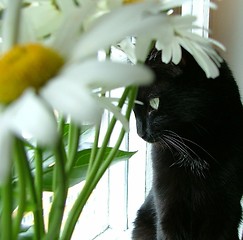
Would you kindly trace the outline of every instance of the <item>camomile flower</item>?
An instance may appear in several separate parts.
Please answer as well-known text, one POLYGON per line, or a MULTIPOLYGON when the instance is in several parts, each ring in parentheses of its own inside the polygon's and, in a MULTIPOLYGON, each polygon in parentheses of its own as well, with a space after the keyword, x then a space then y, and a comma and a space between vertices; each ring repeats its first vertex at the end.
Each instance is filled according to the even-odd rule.
POLYGON ((167 41, 161 37, 157 39, 155 47, 159 50, 162 50, 162 60, 165 64, 171 61, 176 64, 180 62, 182 54, 181 46, 196 58, 195 59, 201 67, 205 72, 206 76, 214 78, 219 75, 218 65, 219 66, 222 59, 218 55, 214 49, 209 44, 214 44, 223 49, 225 48, 216 41, 209 38, 207 39, 203 38, 196 34, 191 32, 192 28, 197 28, 193 24, 197 19, 193 16, 170 16, 168 19, 169 21, 167 29, 168 38, 167 41))
MULTIPOLYGON (((22 9, 22 12, 20 30, 21 36, 19 36, 22 43, 24 42, 37 39, 41 39, 56 31, 60 25, 64 17, 65 11, 60 10, 54 5, 53 1, 31 1, 28 6, 22 9), (32 39, 29 37, 32 36, 32 39)), ((67 5, 65 9, 68 9, 67 5)))
MULTIPOLYGON (((91 39, 95 39, 95 35, 109 34, 114 44, 120 39, 116 37, 121 33, 125 36, 132 36, 136 37, 136 44, 135 48, 128 38, 119 43, 119 47, 126 52, 133 63, 140 62, 144 62, 151 48, 151 42, 155 41, 157 50, 163 50, 162 55, 162 61, 168 63, 170 60, 177 64, 181 59, 181 47, 185 48, 188 52, 192 54, 195 59, 204 71, 208 78, 212 77, 213 78, 217 77, 219 73, 218 68, 222 59, 218 56, 217 52, 213 49, 212 45, 216 45, 221 48, 224 49, 222 45, 216 41, 209 38, 205 38, 201 37, 195 33, 191 33, 192 29, 197 28, 194 24, 196 18, 193 16, 176 16, 168 15, 167 12, 172 8, 180 5, 187 0, 168 0, 164 1, 152 0, 145 0, 140 3, 129 1, 121 8, 115 9, 109 14, 107 14, 100 18, 97 24, 98 28, 89 29, 88 38, 82 39, 80 41, 80 45, 75 54, 80 55, 84 57, 90 54, 94 48, 99 49, 101 45, 107 47, 107 43, 101 39, 101 41, 97 41, 92 46, 89 41, 91 39), (109 24, 109 29, 113 29, 112 33, 107 31, 107 27, 109 24)), ((210 4, 211 8, 216 5, 210 4)))
MULTIPOLYGON (((193 24, 196 20, 196 17, 192 16, 178 16, 168 15, 167 13, 170 9, 180 5, 187 0, 168 0, 164 1, 148 0, 143 1, 153 3, 147 8, 147 12, 140 20, 140 24, 143 28, 138 28, 136 34, 132 35, 137 38, 135 46, 128 37, 118 45, 128 56, 133 63, 140 62, 144 62, 151 48, 150 43, 155 40, 157 50, 162 50, 162 62, 167 63, 171 61, 176 64, 180 62, 182 55, 182 47, 192 54, 195 59, 204 71, 208 78, 214 78, 218 76, 219 72, 218 67, 222 60, 212 46, 215 45, 224 50, 224 47, 218 42, 209 38, 204 38, 192 32, 192 29, 199 28, 193 24)), ((132 1, 126 1, 131 5, 137 5, 132 1)), ((215 5, 211 4, 209 6, 215 8, 215 5)))
MULTIPOLYGON (((198 28, 194 24, 196 17, 192 16, 176 16, 168 15, 167 12, 172 8, 177 7, 188 0, 124 0, 123 4, 136 5, 137 2, 154 3, 154 5, 150 5, 147 9, 147 13, 144 17, 140 19, 140 25, 144 28, 137 28, 137 31, 135 35, 136 39, 136 44, 132 43, 131 39, 127 38, 122 41, 117 46, 126 53, 128 57, 133 63, 140 62, 144 62, 151 48, 150 44, 153 40, 156 42, 155 46, 157 50, 162 50, 162 62, 167 63, 171 61, 176 64, 180 62, 182 55, 182 48, 186 49, 195 59, 204 71, 208 78, 216 78, 219 74, 218 67, 222 61, 221 57, 217 53, 211 45, 215 45, 223 50, 225 50, 224 46, 215 40, 208 38, 204 38, 192 32, 192 29, 198 28)), ((216 4, 209 3, 210 8, 216 8, 216 4)))
POLYGON ((11 161, 11 151, 13 143, 13 136, 22 137, 26 135, 34 139, 39 146, 54 146, 58 138, 56 122, 53 111, 54 110, 63 115, 71 118, 76 124, 81 125, 84 121, 95 122, 101 118, 104 108, 111 109, 127 129, 127 123, 120 111, 108 98, 103 97, 99 94, 115 88, 131 85, 147 84, 153 79, 153 73, 144 66, 134 66, 108 61, 99 61, 96 56, 99 49, 106 48, 114 42, 125 37, 124 32, 116 32, 110 37, 107 33, 110 29, 108 24, 93 26, 91 32, 79 32, 82 21, 87 16, 94 6, 93 1, 77 11, 70 12, 66 20, 48 46, 37 42, 33 43, 18 44, 18 36, 21 5, 21 1, 17 0, 8 4, 3 20, 3 54, 0 60, 0 105, 1 109, 0 118, 1 129, 0 134, 0 157, 1 161, 0 176, 0 182, 4 181, 9 172, 11 161), (99 35, 101 27, 106 32, 99 35), (83 43, 89 44, 87 52, 83 43), (85 51, 80 51, 81 47, 85 51))

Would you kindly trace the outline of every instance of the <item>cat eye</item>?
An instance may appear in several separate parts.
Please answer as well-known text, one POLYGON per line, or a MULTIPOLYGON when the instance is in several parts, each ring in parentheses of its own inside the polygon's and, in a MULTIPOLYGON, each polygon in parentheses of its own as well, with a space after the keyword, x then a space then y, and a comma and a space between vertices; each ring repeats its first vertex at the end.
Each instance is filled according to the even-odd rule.
POLYGON ((159 106, 160 99, 158 98, 154 98, 150 100, 149 103, 150 105, 154 110, 158 110, 159 106))

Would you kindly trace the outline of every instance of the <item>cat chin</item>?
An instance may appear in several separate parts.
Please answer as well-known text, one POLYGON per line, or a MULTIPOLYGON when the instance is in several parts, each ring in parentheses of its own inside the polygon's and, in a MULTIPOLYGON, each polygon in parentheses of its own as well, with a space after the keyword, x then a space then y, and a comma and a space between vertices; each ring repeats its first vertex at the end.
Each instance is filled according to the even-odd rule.
POLYGON ((149 136, 145 135, 147 136, 140 136, 142 139, 148 143, 154 143, 159 142, 159 138, 153 136, 149 136))

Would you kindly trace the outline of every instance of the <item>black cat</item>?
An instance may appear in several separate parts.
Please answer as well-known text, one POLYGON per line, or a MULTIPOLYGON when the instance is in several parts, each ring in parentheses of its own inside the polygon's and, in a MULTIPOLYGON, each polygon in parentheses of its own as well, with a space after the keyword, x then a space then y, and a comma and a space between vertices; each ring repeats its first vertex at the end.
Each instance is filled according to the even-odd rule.
POLYGON ((243 110, 238 89, 230 70, 224 61, 220 68, 220 76, 214 79, 208 79, 201 68, 190 54, 183 50, 183 56, 181 61, 177 66, 172 63, 167 64, 161 63, 161 52, 153 50, 145 63, 156 73, 156 80, 151 86, 139 88, 137 100, 143 104, 136 104, 134 110, 136 118, 138 134, 146 141, 152 144, 153 178, 152 189, 139 211, 134 226, 132 240, 239 240, 238 233, 238 227, 241 221, 242 210, 240 202, 243 194, 243 110))

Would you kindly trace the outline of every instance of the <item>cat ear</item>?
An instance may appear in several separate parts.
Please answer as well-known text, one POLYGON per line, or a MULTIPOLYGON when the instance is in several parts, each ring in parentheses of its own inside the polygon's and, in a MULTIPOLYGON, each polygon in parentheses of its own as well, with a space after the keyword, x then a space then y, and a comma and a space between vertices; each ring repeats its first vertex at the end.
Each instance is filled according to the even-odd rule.
POLYGON ((154 62, 159 54, 161 59, 161 51, 159 51, 154 47, 151 51, 149 55, 148 56, 146 61, 150 61, 154 60, 154 62))
POLYGON ((182 49, 182 54, 181 61, 179 63, 181 67, 182 65, 182 67, 187 65, 188 55, 187 57, 188 53, 183 47, 182 49))
POLYGON ((192 55, 186 50, 183 47, 182 50, 182 56, 181 60, 179 64, 182 68, 189 66, 191 69, 194 66, 198 65, 196 61, 192 55))
POLYGON ((181 63, 183 64, 186 63, 182 57, 181 61, 180 60, 179 64, 175 64, 171 61, 168 63, 163 62, 162 59, 162 50, 158 50, 154 47, 149 54, 145 62, 148 65, 152 66, 156 68, 157 67, 161 67, 161 65, 179 65, 181 63))
MULTIPOLYGON (((184 67, 188 65, 191 65, 193 61, 195 64, 195 61, 191 54, 182 47, 181 46, 182 56, 180 62, 177 64, 175 64, 171 62, 168 64, 178 65, 182 67, 184 67)), ((162 51, 160 50, 158 50, 154 47, 151 51, 146 60, 146 62, 152 62, 156 63, 156 62, 164 64, 161 59, 162 59, 162 51)))

